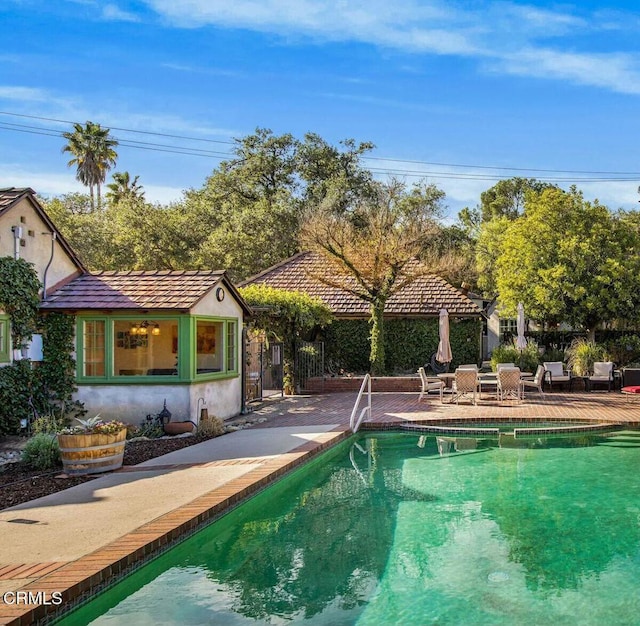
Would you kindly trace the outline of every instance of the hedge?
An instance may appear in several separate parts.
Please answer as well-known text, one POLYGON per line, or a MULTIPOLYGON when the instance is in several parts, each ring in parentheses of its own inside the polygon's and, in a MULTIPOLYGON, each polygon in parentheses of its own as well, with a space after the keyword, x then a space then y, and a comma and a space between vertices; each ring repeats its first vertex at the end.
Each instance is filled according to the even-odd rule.
MULTIPOLYGON (((427 319, 397 319, 385 320, 385 366, 387 373, 393 374, 414 373, 418 367, 429 363, 432 355, 437 351, 439 341, 438 318, 427 319)), ((336 320, 324 331, 326 367, 332 374, 369 372, 369 334, 370 328, 368 320, 336 320)), ((462 363, 478 363, 480 359, 480 341, 481 323, 479 319, 451 320, 450 327, 450 340, 453 358, 450 369, 462 363)))

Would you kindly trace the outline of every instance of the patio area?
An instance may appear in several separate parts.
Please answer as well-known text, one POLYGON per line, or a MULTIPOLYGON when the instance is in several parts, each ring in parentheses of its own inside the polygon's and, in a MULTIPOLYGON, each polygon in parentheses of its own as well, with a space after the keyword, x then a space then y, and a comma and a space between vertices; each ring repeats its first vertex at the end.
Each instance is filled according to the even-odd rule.
MULTIPOLYGON (((476 406, 468 401, 450 404, 447 396, 441 405, 436 393, 425 399, 418 401, 418 393, 372 393, 372 414, 368 424, 384 426, 405 421, 415 422, 425 420, 451 419, 478 420, 496 418, 583 420, 640 425, 640 402, 617 392, 546 392, 542 398, 536 393, 528 394, 524 401, 501 401, 485 396, 476 406)), ((253 428, 263 428, 299 425, 342 424, 347 425, 357 395, 353 393, 336 393, 323 395, 287 397, 278 402, 268 401, 255 410, 254 414, 267 418, 266 422, 256 424, 253 428)))
MULTIPOLYGON (((4 542, 0 554, 0 593, 60 591, 64 604, 70 606, 110 584, 114 577, 125 574, 195 531, 281 476, 349 436, 349 420, 357 394, 352 392, 321 395, 293 396, 256 404, 248 415, 228 421, 241 429, 120 471, 109 473, 85 484, 0 512, 4 542)), ((534 393, 523 402, 506 402, 484 399, 478 405, 441 403, 437 395, 418 401, 418 393, 372 393, 372 415, 365 428, 388 429, 399 423, 439 420, 482 420, 495 418, 583 420, 640 425, 640 405, 617 392, 550 393, 541 398, 534 393)), ((57 607, 48 605, 41 599, 23 604, 0 602, 0 623, 21 626, 38 622, 57 607)))

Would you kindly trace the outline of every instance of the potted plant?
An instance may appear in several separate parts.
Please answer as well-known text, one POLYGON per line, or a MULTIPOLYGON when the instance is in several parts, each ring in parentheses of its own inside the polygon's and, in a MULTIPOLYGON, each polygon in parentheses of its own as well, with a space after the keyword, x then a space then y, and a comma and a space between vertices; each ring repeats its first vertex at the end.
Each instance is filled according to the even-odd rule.
POLYGON ((112 420, 106 421, 97 416, 87 419, 76 419, 77 424, 60 430, 57 435, 63 466, 66 473, 70 475, 81 475, 105 472, 117 469, 122 466, 127 429, 126 425, 122 421, 112 420))

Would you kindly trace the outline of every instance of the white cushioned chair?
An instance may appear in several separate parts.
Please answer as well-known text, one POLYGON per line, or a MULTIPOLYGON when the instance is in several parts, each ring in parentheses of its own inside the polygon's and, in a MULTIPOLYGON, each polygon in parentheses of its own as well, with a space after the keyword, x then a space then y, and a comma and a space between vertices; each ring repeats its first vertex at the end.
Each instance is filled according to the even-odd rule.
POLYGON ((569 383, 569 390, 572 389, 573 378, 569 371, 565 370, 562 362, 544 362, 543 364, 545 371, 544 379, 552 390, 555 384, 559 386, 566 383, 569 383))
POLYGON ((611 391, 613 383, 613 362, 594 362, 593 369, 593 374, 587 378, 587 388, 590 392, 595 385, 606 385, 609 391, 611 391))

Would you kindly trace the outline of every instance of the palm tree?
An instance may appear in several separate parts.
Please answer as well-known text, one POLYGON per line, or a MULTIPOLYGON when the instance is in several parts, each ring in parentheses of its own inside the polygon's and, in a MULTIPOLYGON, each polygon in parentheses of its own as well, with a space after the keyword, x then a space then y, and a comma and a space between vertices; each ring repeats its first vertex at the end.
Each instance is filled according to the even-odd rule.
POLYGON ((114 182, 107 184, 109 190, 105 196, 114 204, 127 199, 134 201, 140 201, 144 200, 144 191, 142 186, 138 182, 139 176, 135 176, 132 181, 128 171, 114 173, 112 177, 114 182))
POLYGON ((117 154, 114 149, 118 144, 117 140, 109 137, 110 128, 102 128, 99 124, 87 121, 85 125, 74 123, 74 132, 66 132, 61 135, 69 142, 61 150, 70 153, 74 156, 68 163, 68 167, 77 166, 76 178, 83 184, 89 187, 91 200, 91 208, 95 209, 94 194, 94 188, 97 188, 97 207, 100 208, 101 201, 100 190, 101 184, 106 180, 106 173, 116 164, 117 154))

